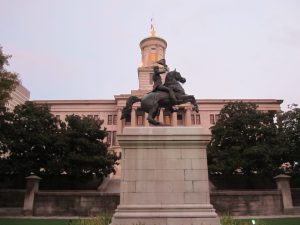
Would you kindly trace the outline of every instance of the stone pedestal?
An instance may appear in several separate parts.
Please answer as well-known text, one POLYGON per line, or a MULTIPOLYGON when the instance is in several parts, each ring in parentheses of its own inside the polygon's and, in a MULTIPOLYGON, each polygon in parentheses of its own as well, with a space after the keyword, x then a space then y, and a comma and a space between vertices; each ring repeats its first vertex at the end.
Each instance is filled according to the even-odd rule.
POLYGON ((288 212, 292 210, 290 209, 293 209, 293 205, 291 193, 290 184, 290 179, 291 177, 287 175, 281 174, 273 178, 276 180, 277 188, 277 189, 281 191, 282 195, 283 204, 284 212, 288 212))
POLYGON ((182 127, 126 127, 123 131, 123 135, 117 136, 122 150, 122 167, 121 184, 120 203, 113 217, 112 225, 130 225, 134 224, 157 225, 219 225, 220 221, 213 207, 210 203, 206 151, 206 146, 211 136, 202 134, 202 128, 182 127))
POLYGON ((35 193, 37 193, 39 189, 39 183, 41 179, 41 178, 35 175, 31 175, 27 177, 26 178, 27 182, 26 183, 26 190, 24 199, 23 214, 26 216, 32 216, 33 214, 33 209, 34 203, 35 193))

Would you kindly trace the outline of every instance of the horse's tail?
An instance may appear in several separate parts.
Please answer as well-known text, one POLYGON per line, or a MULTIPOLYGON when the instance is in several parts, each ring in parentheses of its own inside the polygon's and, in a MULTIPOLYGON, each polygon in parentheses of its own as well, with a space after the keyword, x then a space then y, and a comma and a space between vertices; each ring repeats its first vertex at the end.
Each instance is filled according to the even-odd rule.
POLYGON ((126 104, 126 106, 122 109, 122 113, 121 120, 124 119, 126 119, 131 117, 132 105, 137 102, 140 102, 141 100, 141 99, 135 96, 130 96, 127 101, 126 104))

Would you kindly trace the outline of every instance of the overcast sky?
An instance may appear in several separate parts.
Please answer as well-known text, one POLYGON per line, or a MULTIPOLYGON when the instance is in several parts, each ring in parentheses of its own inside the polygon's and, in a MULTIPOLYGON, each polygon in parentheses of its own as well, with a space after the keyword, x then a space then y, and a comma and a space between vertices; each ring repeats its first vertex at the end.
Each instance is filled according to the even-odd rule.
POLYGON ((197 99, 258 98, 284 99, 283 110, 290 103, 300 103, 300 0, 196 0, 192 1, 186 0, 79 0, 0 0, 0 43, 5 53, 12 55, 9 70, 19 73, 22 83, 31 93, 31 100, 70 99, 113 99, 113 95, 130 93, 131 90, 138 88, 137 68, 142 60, 139 44, 142 39, 150 35, 150 21, 153 16, 158 36, 164 38, 168 43, 166 59, 171 70, 175 68, 188 80, 184 86, 187 93, 195 95, 197 99))

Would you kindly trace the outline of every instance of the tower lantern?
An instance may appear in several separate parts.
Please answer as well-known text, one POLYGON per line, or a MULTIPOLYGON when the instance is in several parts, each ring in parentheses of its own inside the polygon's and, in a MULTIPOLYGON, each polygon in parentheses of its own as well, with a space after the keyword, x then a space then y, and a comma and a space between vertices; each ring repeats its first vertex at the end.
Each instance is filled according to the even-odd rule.
POLYGON ((151 90, 152 90, 153 83, 152 81, 153 67, 156 62, 161 59, 165 59, 165 55, 167 46, 167 42, 163 39, 159 37, 156 36, 156 32, 152 24, 151 27, 151 36, 144 39, 140 42, 141 54, 141 63, 139 68, 138 68, 139 90, 138 88, 139 93, 143 94, 151 90))
POLYGON ((163 39, 159 37, 155 36, 151 36, 144 39, 140 42, 140 45, 142 57, 142 67, 149 67, 154 65, 152 64, 159 60, 165 58, 165 54, 167 46, 167 42, 163 39))

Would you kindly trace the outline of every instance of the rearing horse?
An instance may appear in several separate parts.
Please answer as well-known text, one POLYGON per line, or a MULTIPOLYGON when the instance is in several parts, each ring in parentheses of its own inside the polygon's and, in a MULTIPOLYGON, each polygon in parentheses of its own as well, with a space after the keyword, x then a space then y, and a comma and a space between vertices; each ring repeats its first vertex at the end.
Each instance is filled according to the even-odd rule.
POLYGON ((164 85, 169 88, 173 90, 177 99, 177 102, 172 101, 170 97, 168 92, 160 91, 151 92, 147 94, 140 98, 134 96, 130 96, 127 101, 125 106, 122 111, 122 115, 121 119, 130 118, 131 115, 132 105, 137 102, 141 102, 141 110, 148 113, 147 119, 150 124, 157 125, 161 125, 155 118, 159 113, 160 108, 165 108, 173 112, 173 106, 183 104, 189 102, 193 105, 193 110, 197 112, 199 111, 198 106, 195 99, 193 95, 186 95, 184 90, 180 83, 185 83, 186 79, 182 77, 180 73, 175 70, 174 71, 168 72, 166 76, 164 85))

